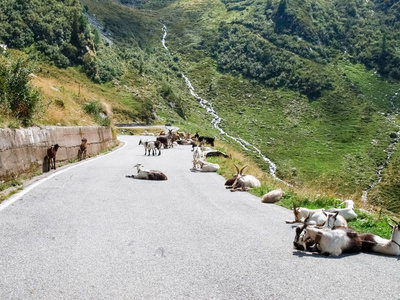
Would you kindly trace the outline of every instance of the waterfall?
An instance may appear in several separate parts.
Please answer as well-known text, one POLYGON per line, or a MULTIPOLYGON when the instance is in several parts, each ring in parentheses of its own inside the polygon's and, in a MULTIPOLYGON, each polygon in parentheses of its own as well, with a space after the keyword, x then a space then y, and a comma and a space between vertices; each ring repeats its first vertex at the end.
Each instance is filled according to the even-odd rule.
MULTIPOLYGON (((202 98, 197 94, 188 77, 182 74, 186 84, 192 96, 194 96, 200 104, 207 112, 209 114, 213 117, 211 124, 219 131, 221 135, 229 138, 236 142, 247 151, 251 151, 254 153, 258 153, 269 166, 270 174, 273 178, 285 184, 290 186, 290 185, 276 176, 276 172, 277 168, 275 164, 268 158, 262 154, 261 150, 251 144, 243 139, 239 137, 235 137, 227 133, 220 127, 221 119, 213 107, 212 103, 202 98)), ((169 51, 165 44, 165 40, 167 33, 167 29, 166 25, 162 24, 163 25, 162 29, 164 33, 162 40, 162 44, 165 49, 169 51)))
POLYGON ((394 101, 395 97, 397 97, 400 91, 399 89, 389 100, 392 107, 392 113, 387 116, 388 121, 398 128, 398 132, 396 133, 396 137, 392 139, 389 145, 385 151, 387 155, 386 158, 385 162, 381 165, 377 167, 376 172, 378 179, 365 190, 363 191, 362 196, 362 201, 367 202, 367 200, 368 192, 376 186, 382 181, 382 170, 388 166, 390 159, 396 148, 396 146, 400 140, 400 126, 396 124, 395 119, 394 117, 398 115, 398 109, 395 104, 394 101))

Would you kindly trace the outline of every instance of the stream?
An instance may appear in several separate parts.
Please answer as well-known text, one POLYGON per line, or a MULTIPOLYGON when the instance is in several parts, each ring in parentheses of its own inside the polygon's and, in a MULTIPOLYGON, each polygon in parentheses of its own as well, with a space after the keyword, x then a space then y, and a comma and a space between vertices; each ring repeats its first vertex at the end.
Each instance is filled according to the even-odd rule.
POLYGON ((387 116, 388 121, 398 128, 398 130, 396 133, 396 137, 391 139, 391 141, 385 151, 387 155, 386 158, 385 162, 381 165, 377 167, 376 172, 378 179, 373 183, 365 190, 363 191, 362 196, 362 201, 366 203, 368 198, 368 192, 374 188, 376 186, 382 181, 382 170, 386 168, 388 165, 392 155, 394 152, 396 148, 396 146, 400 140, 400 126, 396 124, 395 119, 395 118, 398 114, 398 109, 395 104, 394 100, 398 95, 400 91, 399 89, 389 100, 392 107, 392 113, 387 116))
MULTIPOLYGON (((186 84, 192 96, 194 96, 200 104, 206 111, 209 114, 213 117, 211 124, 219 131, 221 135, 229 138, 237 143, 247 151, 250 151, 259 155, 264 161, 268 163, 271 176, 275 179, 289 186, 291 185, 276 176, 276 172, 277 168, 275 164, 268 158, 262 154, 261 150, 251 144, 245 140, 239 137, 235 137, 231 135, 226 132, 220 127, 221 119, 213 107, 212 103, 202 98, 197 94, 188 77, 182 74, 186 84)), ((163 36, 162 39, 162 44, 165 49, 169 51, 165 43, 167 34, 167 29, 166 25, 161 23, 162 25, 163 36)))

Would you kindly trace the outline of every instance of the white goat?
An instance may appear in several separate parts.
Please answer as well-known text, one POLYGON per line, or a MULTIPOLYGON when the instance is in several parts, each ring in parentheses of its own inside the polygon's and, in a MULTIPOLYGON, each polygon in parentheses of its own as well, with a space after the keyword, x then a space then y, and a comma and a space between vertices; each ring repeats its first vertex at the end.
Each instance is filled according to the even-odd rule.
POLYGON ((262 203, 274 203, 280 200, 285 194, 285 192, 281 189, 278 189, 271 191, 264 195, 261 200, 262 203))
POLYGON ((390 240, 385 239, 373 234, 359 234, 362 241, 362 252, 372 252, 384 254, 389 255, 400 256, 400 225, 397 221, 391 220, 397 224, 393 226, 389 222, 389 225, 392 229, 392 235, 390 240))
POLYGON ((231 190, 231 192, 234 192, 238 190, 245 191, 247 191, 252 188, 256 187, 260 187, 261 185, 260 181, 258 179, 251 175, 242 175, 243 171, 247 166, 248 165, 244 166, 239 172, 239 168, 235 165, 234 165, 237 171, 236 178, 232 186, 227 186, 226 188, 231 190))
MULTIPOLYGON (((309 209, 301 207, 297 208, 294 204, 293 211, 295 216, 295 220, 293 221, 287 221, 285 222, 289 224, 298 223, 303 223, 321 226, 325 224, 328 218, 328 216, 327 212, 323 209, 309 209)), ((337 227, 347 227, 347 222, 345 218, 341 216, 337 216, 334 226, 337 227)))
POLYGON ((203 159, 199 159, 193 162, 194 166, 193 170, 197 170, 201 172, 215 172, 220 169, 220 166, 217 164, 212 163, 208 162, 203 159), (194 167, 200 166, 200 168, 198 169, 194 167))
POLYGON ((141 164, 135 164, 137 165, 133 166, 137 168, 137 175, 126 175, 126 177, 131 178, 139 179, 154 180, 167 180, 167 176, 165 174, 158 170, 148 170, 143 168, 145 167, 141 164))
POLYGON ((346 228, 340 228, 332 230, 330 229, 322 229, 306 225, 303 228, 301 235, 300 233, 299 244, 303 245, 304 249, 307 249, 307 245, 310 244, 310 241, 314 241, 319 251, 324 254, 329 254, 335 256, 339 256, 343 252, 352 253, 356 253, 361 251, 362 243, 360 238, 357 233, 350 229, 346 228))
POLYGON ((193 170, 201 169, 200 168, 200 164, 199 162, 200 160, 205 158, 202 151, 200 147, 194 147, 193 154, 193 170))
POLYGON ((345 206, 345 208, 336 208, 326 210, 329 212, 337 212, 347 220, 357 219, 357 215, 354 210, 354 202, 351 200, 345 200, 345 201, 340 204, 340 205, 344 204, 345 206))

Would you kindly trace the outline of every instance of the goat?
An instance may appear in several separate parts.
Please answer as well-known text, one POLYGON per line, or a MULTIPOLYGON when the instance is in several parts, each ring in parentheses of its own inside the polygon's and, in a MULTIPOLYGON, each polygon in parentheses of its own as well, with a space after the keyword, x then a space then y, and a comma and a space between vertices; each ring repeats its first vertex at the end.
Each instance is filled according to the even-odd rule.
POLYGON ((235 175, 229 179, 227 179, 224 185, 227 186, 232 186, 236 180, 237 176, 238 175, 235 175))
POLYGON ((200 158, 193 162, 194 164, 194 166, 193 170, 198 170, 201 172, 215 172, 220 169, 220 166, 217 164, 212 163, 205 161, 204 160, 200 158), (199 169, 195 168, 195 166, 200 166, 200 168, 199 169))
MULTIPOLYGON (((286 223, 290 224, 297 223, 304 223, 307 219, 307 224, 311 224, 319 226, 321 226, 325 224, 328 218, 329 214, 323 209, 309 209, 301 207, 297 208, 295 204, 293 206, 293 211, 295 216, 295 220, 293 221, 288 221, 287 219, 286 223)), ((337 216, 335 220, 335 226, 338 227, 347 227, 347 222, 345 218, 341 216, 337 216)))
POLYGON ((54 145, 47 149, 48 166, 48 170, 52 169, 56 169, 56 154, 58 150, 61 147, 57 144, 54 145))
POLYGON ((234 192, 238 190, 244 191, 248 191, 250 189, 256 187, 260 187, 261 185, 260 181, 258 179, 251 175, 242 175, 243 171, 247 166, 248 165, 244 166, 239 172, 239 168, 234 164, 235 167, 237 171, 236 178, 232 186, 227 186, 226 188, 231 190, 231 192, 234 192))
POLYGON ((79 149, 79 157, 82 159, 86 159, 87 149, 87 140, 84 136, 81 141, 82 141, 82 142, 79 149))
POLYGON ((385 239, 373 234, 359 234, 362 242, 362 252, 371 252, 384 254, 389 255, 400 256, 400 225, 397 221, 392 220, 396 225, 392 226, 389 222, 389 225, 392 229, 392 235, 390 240, 385 239))
POLYGON ((159 136, 155 139, 163 145, 164 149, 166 149, 170 148, 171 144, 172 143, 170 138, 167 136, 159 136))
POLYGON ((345 208, 335 208, 329 209, 326 211, 331 212, 337 212, 347 220, 356 219, 357 217, 357 215, 354 210, 354 202, 351 200, 346 200, 340 204, 345 204, 345 208))
POLYGON ((213 148, 214 146, 215 138, 204 136, 199 136, 198 132, 197 134, 196 132, 195 136, 200 144, 210 144, 213 148))
POLYGON ((278 189, 271 191, 264 195, 261 200, 262 203, 274 203, 280 200, 285 194, 285 192, 281 189, 278 189))
POLYGON ((347 228, 327 229, 322 229, 305 224, 302 229, 299 239, 298 243, 304 247, 304 249, 308 249, 312 240, 316 244, 317 248, 321 253, 334 256, 338 256, 344 252, 349 253, 357 253, 361 251, 362 247, 362 241, 360 237, 356 232, 351 229, 347 228))
POLYGON ((133 166, 137 168, 137 175, 126 175, 127 178, 143 179, 148 180, 168 180, 167 176, 165 174, 158 170, 148 170, 143 168, 145 167, 141 164, 135 164, 137 165, 133 166))
POLYGON ((200 147, 196 147, 193 152, 193 169, 195 170, 199 168, 199 164, 198 161, 203 158, 204 158, 204 156, 202 152, 200 147))
MULTIPOLYGON (((312 224, 310 225, 309 218, 308 216, 304 221, 304 225, 301 227, 296 227, 296 233, 295 238, 293 244, 295 249, 302 250, 310 251, 311 252, 315 252, 319 251, 319 250, 315 242, 315 241, 310 238, 308 238, 300 242, 300 236, 303 231, 308 226, 311 226, 316 227, 316 225, 312 224)), ((322 227, 318 226, 318 228, 327 230, 330 229, 339 229, 346 230, 349 228, 340 226, 336 228, 335 224, 338 213, 327 213, 327 219, 325 223, 322 227)), ((352 229, 349 229, 349 232, 352 232, 352 229)))
POLYGON ((203 151, 205 157, 223 157, 228 158, 230 157, 226 154, 220 151, 216 150, 205 150, 207 151, 203 151))
POLYGON ((142 140, 139 141, 139 145, 143 145, 145 149, 145 155, 148 154, 146 155, 150 156, 151 151, 153 156, 156 154, 156 150, 160 151, 158 155, 161 155, 161 143, 158 141, 147 141, 143 142, 142 140))

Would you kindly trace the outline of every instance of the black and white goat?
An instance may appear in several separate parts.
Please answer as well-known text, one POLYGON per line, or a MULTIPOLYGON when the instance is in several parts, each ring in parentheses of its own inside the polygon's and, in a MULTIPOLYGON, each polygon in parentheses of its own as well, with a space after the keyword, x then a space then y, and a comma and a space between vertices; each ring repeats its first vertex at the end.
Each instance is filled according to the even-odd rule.
POLYGON ((360 236, 355 231, 350 228, 344 227, 335 227, 335 223, 338 213, 327 213, 327 219, 323 227, 308 224, 308 218, 304 222, 305 224, 301 227, 297 227, 295 238, 293 244, 295 249, 313 252, 320 252, 324 254, 336 256, 340 255, 342 252, 351 253, 357 253, 361 251, 362 244, 360 236))
POLYGON ((139 179, 152 180, 166 180, 168 179, 166 175, 162 172, 158 170, 148 170, 143 168, 145 167, 141 164, 137 164, 133 167, 137 168, 137 175, 126 175, 126 177, 131 178, 139 179))
MULTIPOLYGON (((338 256, 344 252, 347 253, 357 253, 361 251, 362 243, 360 236, 356 232, 351 229, 342 227, 334 229, 323 229, 305 224, 300 230, 301 231, 297 243, 306 250, 317 251, 327 255, 338 256), (314 246, 310 246, 314 243, 314 246)), ((294 244, 295 248, 297 248, 295 242, 294 244)))
MULTIPOLYGON (((295 219, 294 221, 285 221, 289 224, 298 223, 306 223, 312 225, 323 226, 326 222, 330 214, 323 209, 310 209, 301 207, 297 207, 294 203, 293 208, 295 219)), ((338 215, 335 219, 335 227, 347 227, 347 220, 342 216, 338 215)))
POLYGON ((212 146, 213 148, 214 146, 215 138, 206 136, 199 136, 199 135, 197 132, 194 137, 195 137, 200 144, 201 145, 208 144, 212 146))
POLYGON ((158 156, 161 155, 161 142, 157 141, 144 141, 144 143, 141 139, 139 142, 139 145, 143 145, 145 149, 145 155, 147 154, 149 157, 151 152, 152 152, 153 157, 156 153, 158 149, 158 156))
POLYGON ((242 191, 247 191, 252 188, 258 187, 262 186, 259 180, 252 175, 242 175, 243 171, 247 166, 247 165, 242 168, 241 171, 234 163, 235 169, 236 167, 237 172, 235 180, 231 186, 226 186, 226 188, 231 190, 231 192, 234 192, 239 190, 242 191))
POLYGON ((390 240, 382 238, 376 235, 370 234, 359 234, 362 241, 362 252, 371 252, 384 254, 388 255, 399 256, 400 254, 400 225, 397 221, 391 220, 397 225, 391 225, 389 222, 389 225, 392 229, 392 235, 390 240))

